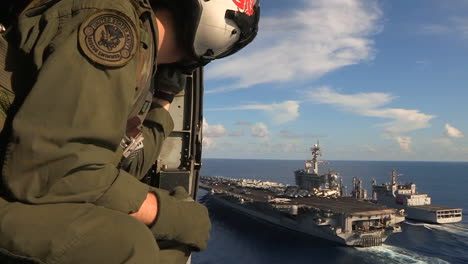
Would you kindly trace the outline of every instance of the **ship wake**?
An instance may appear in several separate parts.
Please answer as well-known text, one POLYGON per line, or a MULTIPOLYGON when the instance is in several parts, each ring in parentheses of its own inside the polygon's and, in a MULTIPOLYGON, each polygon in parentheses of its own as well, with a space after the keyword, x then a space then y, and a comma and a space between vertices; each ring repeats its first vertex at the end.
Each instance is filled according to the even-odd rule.
POLYGON ((403 223, 413 226, 420 226, 432 231, 440 231, 448 233, 452 235, 459 236, 459 237, 468 238, 468 225, 462 223, 452 224, 442 224, 444 225, 436 224, 432 224, 416 222, 406 221, 403 223))
POLYGON ((370 260, 373 263, 399 263, 403 264, 412 263, 423 264, 427 263, 431 264, 433 263, 444 264, 449 262, 443 260, 438 258, 425 256, 412 251, 397 247, 388 245, 384 245, 382 246, 366 248, 358 248, 357 250, 366 254, 366 259, 370 260))
POLYGON ((413 226, 418 226, 423 227, 429 230, 433 230, 432 229, 431 227, 430 224, 424 223, 419 223, 418 221, 418 223, 407 221, 406 221, 403 223, 413 226))
POLYGON ((439 257, 449 260, 454 263, 468 263, 468 259, 466 255, 466 249, 468 246, 468 225, 463 223, 451 224, 445 224, 443 225, 413 222, 406 221, 405 235, 412 240, 416 239, 415 243, 408 246, 412 246, 411 250, 419 252, 423 254, 433 255, 435 254, 439 257), (421 243, 417 242, 418 238, 426 241, 426 243, 421 243), (437 246, 437 250, 433 249, 437 246))
POLYGON ((442 225, 430 224, 426 224, 426 227, 435 230, 446 232, 454 235, 459 236, 466 238, 468 238, 468 226, 465 224, 457 223, 459 224, 450 224, 442 225))

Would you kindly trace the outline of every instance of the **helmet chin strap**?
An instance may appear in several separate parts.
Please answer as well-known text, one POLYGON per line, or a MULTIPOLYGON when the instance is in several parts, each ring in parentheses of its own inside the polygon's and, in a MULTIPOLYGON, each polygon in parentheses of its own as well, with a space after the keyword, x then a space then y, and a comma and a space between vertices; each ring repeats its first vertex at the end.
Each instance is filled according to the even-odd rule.
POLYGON ((201 56, 201 64, 202 62, 204 66, 205 65, 212 61, 212 60, 216 59, 216 55, 215 57, 214 54, 213 50, 210 49, 209 48, 203 56, 201 56))
POLYGON ((186 74, 190 74, 195 70, 200 67, 201 67, 206 65, 217 57, 213 56, 213 51, 211 50, 207 50, 205 54, 199 58, 193 55, 189 58, 181 61, 174 64, 176 68, 180 70, 182 73, 186 74))

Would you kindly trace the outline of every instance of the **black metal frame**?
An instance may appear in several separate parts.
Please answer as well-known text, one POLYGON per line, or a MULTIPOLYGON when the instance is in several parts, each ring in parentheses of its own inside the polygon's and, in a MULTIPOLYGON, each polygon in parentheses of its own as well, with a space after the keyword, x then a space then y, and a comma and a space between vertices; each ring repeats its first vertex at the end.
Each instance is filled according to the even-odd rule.
POLYGON ((165 141, 161 150, 161 154, 152 171, 151 180, 150 184, 163 189, 170 190, 177 186, 182 186, 187 189, 190 195, 195 199, 197 194, 200 174, 202 150, 203 100, 203 68, 199 68, 188 78, 185 90, 176 96, 171 106, 170 113, 174 120, 175 127, 174 130, 165 141))

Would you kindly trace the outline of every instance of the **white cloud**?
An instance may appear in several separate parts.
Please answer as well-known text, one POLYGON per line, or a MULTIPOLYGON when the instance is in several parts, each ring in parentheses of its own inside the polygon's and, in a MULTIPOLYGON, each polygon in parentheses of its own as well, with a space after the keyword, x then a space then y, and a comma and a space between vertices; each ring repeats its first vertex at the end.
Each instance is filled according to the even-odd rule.
POLYGON ((319 103, 323 103, 337 106, 342 108, 351 110, 355 112, 359 112, 378 107, 385 105, 391 102, 395 97, 389 94, 383 93, 361 93, 349 95, 339 93, 332 89, 328 87, 321 87, 308 92, 306 94, 311 101, 319 103))
POLYGON ((289 129, 283 129, 278 132, 278 136, 284 138, 315 138, 324 137, 321 135, 310 133, 303 134, 297 133, 289 129))
POLYGON ((279 131, 278 135, 279 137, 290 138, 298 138, 302 137, 302 135, 288 129, 281 129, 283 130, 279 131))
POLYGON ((441 138, 436 138, 432 140, 432 142, 442 147, 449 147, 453 146, 453 143, 451 139, 446 137, 439 137, 441 138))
POLYGON ((457 33, 461 35, 464 39, 468 38, 468 19, 465 17, 456 17, 452 19, 452 20, 455 26, 457 33))
POLYGON ((405 136, 397 136, 395 139, 400 146, 401 150, 408 153, 411 152, 411 145, 412 141, 411 137, 405 136))
POLYGON ((251 128, 251 132, 252 136, 257 137, 264 138, 268 137, 268 136, 270 133, 267 127, 264 123, 255 123, 251 128))
POLYGON ((248 87, 258 84, 294 81, 300 79, 316 79, 327 73, 346 66, 374 58, 373 41, 369 38, 381 30, 380 21, 382 13, 378 6, 377 1, 367 0, 315 0, 313 1, 303 1, 304 7, 294 10, 286 9, 272 17, 262 17, 259 33, 255 42, 245 51, 240 53, 244 56, 235 56, 227 60, 222 60, 211 65, 207 70, 207 79, 223 79, 228 78, 236 81, 233 85, 217 88, 208 92, 222 91, 248 87))
POLYGON ((457 148, 457 151, 462 152, 460 153, 468 154, 468 147, 466 146, 461 146, 457 148))
POLYGON ((464 135, 462 131, 454 127, 447 123, 446 123, 444 129, 445 127, 445 129, 441 136, 438 138, 433 139, 432 142, 436 144, 445 149, 452 151, 452 152, 467 153, 468 148, 464 146, 459 144, 455 144, 455 139, 459 139, 464 137, 464 135))
POLYGON ((389 119, 393 119, 393 121, 379 125, 384 128, 384 132, 388 134, 393 135, 405 133, 424 128, 430 127, 429 121, 435 117, 435 116, 422 113, 418 110, 402 109, 386 108, 388 109, 383 109, 369 110, 363 113, 363 114, 367 116, 384 118, 389 119))
POLYGON ((211 150, 215 148, 216 144, 214 139, 212 138, 207 137, 203 137, 202 143, 203 145, 203 149, 206 150, 211 150))
POLYGON ((366 151, 373 153, 377 153, 379 151, 374 147, 369 145, 365 145, 364 148, 366 151))
POLYGON ((420 30, 422 33, 432 35, 454 35, 460 37, 464 39, 468 39, 468 18, 459 16, 454 16, 448 18, 445 22, 438 24, 427 24, 421 25, 420 30))
POLYGON ((281 103, 265 104, 257 104, 243 105, 234 107, 230 107, 213 109, 208 109, 205 111, 225 111, 246 110, 258 110, 266 112, 272 119, 275 124, 280 124, 288 122, 296 119, 299 115, 299 101, 285 101, 281 103))
POLYGON ((435 116, 422 113, 418 110, 410 109, 388 108, 383 107, 396 98, 390 94, 384 93, 369 93, 347 94, 341 94, 330 88, 326 87, 322 87, 305 93, 309 100, 313 102, 331 105, 347 111, 353 112, 363 116, 382 118, 391 120, 391 121, 378 125, 383 128, 384 137, 395 140, 400 146, 403 151, 407 152, 411 152, 411 138, 405 134, 416 130, 429 127, 430 125, 429 121, 435 117, 435 116))
POLYGON ((276 145, 278 145, 278 149, 283 153, 298 153, 303 152, 304 148, 304 145, 300 143, 288 142, 286 143, 281 143, 276 145))
MULTIPOLYGON (((468 146, 465 145, 467 144, 456 144, 453 139, 445 136, 437 138, 436 138, 431 141, 436 144, 441 148, 449 151, 455 153, 464 155, 468 154, 468 146)), ((457 155, 457 159, 461 158, 457 155)))
POLYGON ((385 133, 391 135, 396 135, 409 132, 420 129, 425 128, 430 126, 429 121, 436 116, 423 114, 418 110, 390 108, 381 108, 397 97, 384 93, 368 93, 346 94, 341 94, 330 88, 326 87, 322 87, 308 92, 306 94, 310 100, 317 103, 328 104, 344 110, 353 112, 365 116, 382 118, 387 119, 392 119, 394 120, 380 125, 384 130, 385 133))
POLYGON ((432 140, 432 142, 440 146, 440 147, 448 149, 452 151, 460 152, 464 153, 466 149, 466 148, 463 147, 459 145, 455 145, 454 143, 454 139, 457 139, 465 137, 464 136, 463 132, 447 123, 445 125, 445 130, 441 136, 432 140))
POLYGON ((234 124, 236 125, 243 126, 250 126, 251 124, 250 122, 242 120, 238 121, 234 124))
POLYGON ((438 24, 424 24, 426 25, 422 25, 421 28, 422 33, 433 35, 440 35, 449 34, 452 30, 448 25, 438 24))
POLYGON ((464 136, 463 132, 447 123, 446 125, 445 123, 445 133, 444 133, 447 137, 452 138, 463 138, 464 136))
POLYGON ((244 136, 244 130, 242 129, 238 129, 240 130, 236 130, 229 134, 229 136, 235 137, 239 137, 244 136))
POLYGON ((205 118, 204 120, 203 118, 203 136, 205 137, 209 137, 213 138, 225 136, 227 132, 227 129, 223 126, 219 124, 217 125, 209 125, 205 118))
POLYGON ((216 149, 216 142, 218 138, 225 136, 228 132, 228 131, 225 127, 220 124, 214 125, 210 125, 204 117, 203 122, 203 138, 202 142, 204 150, 212 150, 216 149))

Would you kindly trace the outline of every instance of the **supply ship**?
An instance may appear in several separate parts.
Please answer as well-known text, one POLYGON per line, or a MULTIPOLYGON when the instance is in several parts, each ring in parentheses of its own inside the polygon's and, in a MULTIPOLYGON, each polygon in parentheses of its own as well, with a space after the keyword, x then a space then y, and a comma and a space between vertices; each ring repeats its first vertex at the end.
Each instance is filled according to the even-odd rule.
MULTIPOLYGON (((297 186, 290 186, 279 183, 247 179, 236 179, 217 177, 201 177, 200 187, 209 190, 208 199, 234 209, 260 221, 265 221, 281 227, 328 240, 343 245, 358 247, 380 246, 390 235, 402 231, 399 225, 404 219, 404 214, 398 210, 388 208, 382 205, 360 200, 350 196, 345 196, 341 176, 331 171, 326 174, 319 174, 318 168, 320 148, 317 143, 312 149, 312 160, 305 161, 305 169, 296 171, 295 176, 297 186)), ((353 190, 353 195, 358 196, 363 190, 353 190)))
POLYGON ((421 193, 421 194, 416 191, 416 184, 412 183, 404 184, 397 183, 397 174, 395 169, 393 169, 391 175, 391 182, 386 184, 378 185, 374 179, 372 183, 373 193, 372 197, 374 201, 380 204, 388 206, 392 208, 401 209, 405 209, 406 218, 423 222, 443 224, 460 222, 462 219, 462 209, 443 206, 431 205, 431 198, 427 194, 421 193))

